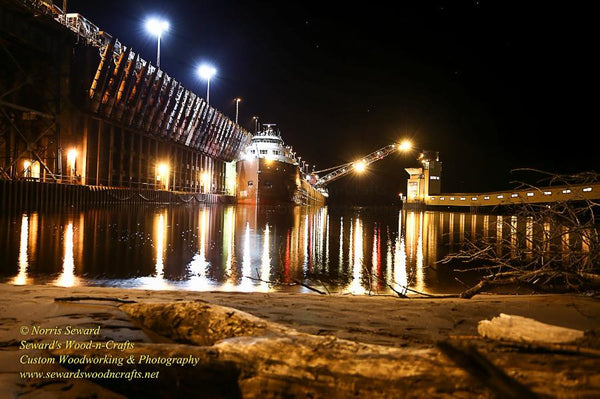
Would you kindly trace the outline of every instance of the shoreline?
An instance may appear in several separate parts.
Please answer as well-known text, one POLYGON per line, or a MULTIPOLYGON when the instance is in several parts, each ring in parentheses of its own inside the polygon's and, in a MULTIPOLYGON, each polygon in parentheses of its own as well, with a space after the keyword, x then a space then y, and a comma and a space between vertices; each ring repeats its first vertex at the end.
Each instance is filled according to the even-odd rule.
POLYGON ((454 298, 431 298, 419 297, 399 298, 393 295, 363 295, 341 294, 321 295, 314 293, 281 292, 253 293, 248 292, 153 290, 130 288, 96 287, 75 287, 69 288, 47 285, 13 285, 0 283, 0 317, 6 318, 12 294, 22 301, 18 306, 26 308, 35 304, 53 303, 55 298, 81 296, 115 298, 145 302, 162 302, 188 300, 199 300, 222 306, 235 308, 272 322, 279 323, 312 334, 319 332, 333 334, 341 338, 393 346, 399 342, 394 332, 401 331, 406 338, 427 337, 431 344, 435 338, 443 338, 445 331, 452 331, 456 334, 472 335, 477 333, 476 326, 478 321, 491 318, 503 313, 529 317, 545 323, 584 330, 600 328, 600 300, 588 296, 567 294, 534 294, 530 295, 480 294, 470 299, 454 298), (421 335, 415 331, 424 331, 421 335))
MULTIPOLYGON (((452 336, 477 336, 477 323, 503 313, 533 318, 541 322, 586 331, 600 329, 600 299, 586 296, 561 294, 543 295, 478 295, 471 299, 451 298, 435 298, 404 299, 388 296, 365 296, 305 294, 272 292, 263 293, 169 291, 157 291, 102 287, 84 287, 64 288, 53 286, 19 286, 0 284, 0 316, 2 327, 0 333, 0 356, 1 371, 0 396, 22 392, 23 384, 17 374, 22 368, 15 359, 16 345, 22 338, 18 331, 21 326, 39 325, 49 328, 68 325, 87 327, 102 325, 108 339, 153 343, 164 341, 161 337, 132 326, 132 322, 119 310, 117 301, 156 302, 199 301, 240 310, 270 322, 277 323, 304 333, 320 336, 324 335, 362 343, 411 350, 434 350, 437 342, 452 336), (55 299, 55 298, 96 298, 84 301, 55 299)), ((69 381, 71 393, 95 392, 101 397, 113 397, 100 386, 87 381, 69 381)), ((587 383, 600 390, 600 359, 596 358, 593 368, 580 362, 587 383)), ((29 383, 25 385, 33 391, 54 390, 49 384, 33 389, 29 383)), ((548 362, 549 370, 542 380, 560 371, 548 362)), ((509 353, 501 356, 496 361, 512 364, 509 353)), ((62 392, 55 397, 71 397, 62 392)), ((571 391, 567 388, 565 395, 569 397, 571 391)), ((534 384, 545 384, 536 379, 534 384)), ((576 397, 582 390, 575 389, 576 397)))

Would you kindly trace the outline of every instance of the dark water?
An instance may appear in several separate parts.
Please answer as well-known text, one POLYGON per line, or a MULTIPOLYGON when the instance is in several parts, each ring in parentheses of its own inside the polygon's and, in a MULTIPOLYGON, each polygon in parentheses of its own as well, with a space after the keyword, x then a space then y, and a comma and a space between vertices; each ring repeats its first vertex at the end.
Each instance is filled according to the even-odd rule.
POLYGON ((19 213, 0 216, 0 279, 13 284, 48 284, 62 286, 108 286, 150 289, 217 290, 265 292, 275 290, 311 291, 297 282, 325 291, 360 294, 391 292, 388 283, 400 291, 406 285, 418 291, 437 294, 461 292, 465 287, 455 277, 467 284, 474 282, 477 276, 453 272, 451 265, 436 264, 444 255, 459 248, 464 239, 477 235, 495 235, 502 224, 502 216, 439 212, 408 212, 393 208, 318 208, 298 207, 259 209, 249 206, 220 206, 122 207, 76 211, 19 213), (274 286, 267 281, 282 283, 274 286))

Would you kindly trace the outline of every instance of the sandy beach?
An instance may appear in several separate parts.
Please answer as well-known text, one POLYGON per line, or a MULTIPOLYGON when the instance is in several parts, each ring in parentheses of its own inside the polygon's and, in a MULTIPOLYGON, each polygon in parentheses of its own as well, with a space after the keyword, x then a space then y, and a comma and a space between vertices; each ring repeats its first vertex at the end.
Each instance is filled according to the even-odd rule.
MULTIPOLYGON (((44 354, 47 350, 21 347, 24 336, 32 342, 45 342, 52 337, 42 336, 35 339, 23 332, 23 327, 54 328, 89 328, 101 326, 101 340, 127 341, 151 344, 167 341, 158 334, 138 326, 118 307, 125 301, 148 302, 200 301, 241 310, 264 320, 315 336, 332 336, 343 340, 413 351, 437 351, 435 343, 452 337, 477 337, 477 323, 503 313, 529 317, 545 323, 586 331, 597 333, 600 329, 600 301, 592 297, 569 295, 479 295, 471 299, 437 299, 326 295, 311 294, 156 291, 93 287, 62 288, 51 286, 16 286, 1 284, 0 288, 1 350, 0 397, 36 398, 41 397, 73 398, 78 397, 127 397, 102 382, 67 378, 43 379, 25 378, 18 372, 40 370, 61 370, 61 365, 22 364, 22 355, 26 352, 31 359, 44 354)), ((560 397, 592 397, 600 395, 600 357, 558 353, 530 352, 490 344, 473 338, 480 351, 509 375, 538 394, 560 397)), ((463 376, 455 381, 453 388, 435 389, 414 385, 413 397, 491 397, 495 393, 462 371, 463 376)), ((439 375, 440 384, 445 376, 439 375)), ((591 348, 598 343, 592 340, 591 348)))

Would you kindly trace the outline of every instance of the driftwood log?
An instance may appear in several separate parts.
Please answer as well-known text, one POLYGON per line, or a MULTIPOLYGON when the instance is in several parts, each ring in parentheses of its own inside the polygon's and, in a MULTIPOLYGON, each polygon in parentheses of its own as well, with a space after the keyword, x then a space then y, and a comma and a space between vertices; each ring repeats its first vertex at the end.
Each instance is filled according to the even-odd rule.
POLYGON ((555 344, 571 342, 584 337, 584 332, 579 330, 543 323, 533 319, 515 315, 510 315, 501 313, 498 317, 495 317, 490 320, 483 320, 478 323, 478 331, 481 336, 495 340, 501 340, 532 343, 544 343, 555 344))
MULTIPOLYGON (((331 336, 315 336, 273 323, 234 309, 198 302, 177 302, 173 303, 139 303, 122 305, 121 309, 140 323, 142 327, 169 339, 173 343, 137 344, 126 352, 126 356, 163 358, 192 356, 199 362, 193 366, 144 364, 124 365, 119 370, 160 371, 160 377, 154 380, 146 379, 136 383, 120 380, 97 380, 99 384, 132 397, 158 398, 167 397, 254 398, 336 398, 359 397, 379 398, 427 396, 450 397, 460 391, 483 393, 482 386, 474 386, 466 373, 434 348, 422 349, 397 348, 365 344, 341 339, 331 336)), ((83 352, 63 350, 54 350, 54 356, 69 354, 73 356, 84 356, 83 352)), ((87 370, 104 370, 106 366, 87 365, 87 370)))

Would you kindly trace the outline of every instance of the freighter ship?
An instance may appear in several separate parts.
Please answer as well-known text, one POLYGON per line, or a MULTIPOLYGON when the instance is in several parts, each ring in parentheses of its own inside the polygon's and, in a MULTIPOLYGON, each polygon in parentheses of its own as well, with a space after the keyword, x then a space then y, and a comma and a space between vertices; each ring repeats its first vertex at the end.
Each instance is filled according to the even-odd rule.
POLYGON ((265 124, 263 130, 256 133, 251 140, 250 144, 243 152, 241 158, 236 164, 237 174, 236 195, 238 204, 282 205, 286 204, 309 205, 320 205, 324 204, 328 195, 326 188, 316 188, 312 186, 316 181, 314 174, 309 173, 301 168, 300 161, 290 147, 285 145, 280 133, 272 124, 265 124))

